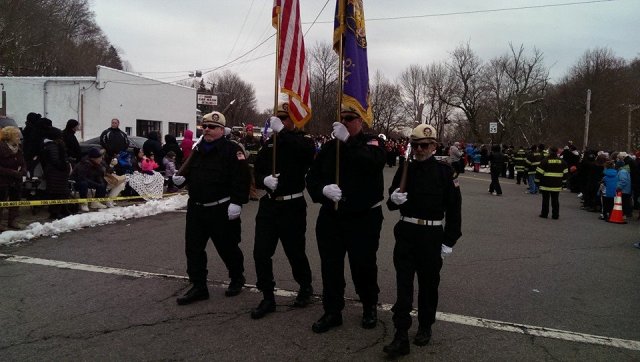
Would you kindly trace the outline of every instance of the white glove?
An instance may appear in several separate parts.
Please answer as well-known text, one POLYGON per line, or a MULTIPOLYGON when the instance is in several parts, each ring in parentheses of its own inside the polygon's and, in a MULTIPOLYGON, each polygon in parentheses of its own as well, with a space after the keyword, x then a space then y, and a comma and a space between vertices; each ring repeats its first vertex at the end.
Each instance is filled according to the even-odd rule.
POLYGON ((185 181, 186 180, 184 176, 174 175, 173 177, 172 175, 172 180, 175 186, 179 186, 183 184, 185 181))
POLYGON ((231 203, 230 203, 228 207, 228 216, 229 220, 234 220, 240 217, 241 211, 241 206, 231 203))
POLYGON ((277 188, 278 184, 278 178, 271 175, 267 176, 266 176, 263 181, 264 185, 273 191, 277 188))
POLYGON ((391 201, 396 205, 400 205, 406 202, 407 200, 407 192, 403 192, 401 193, 399 188, 398 188, 393 191, 393 192, 390 197, 391 201))
POLYGON ((450 247, 446 245, 442 244, 441 251, 441 256, 443 259, 447 256, 449 256, 452 252, 454 250, 450 247))
POLYGON ((118 164, 118 160, 115 158, 113 158, 110 163, 110 166, 113 167, 117 165, 118 164))
POLYGON ((322 191, 325 196, 331 200, 335 202, 339 201, 342 197, 342 192, 338 185, 334 184, 330 184, 325 186, 322 191))
POLYGON ((227 136, 231 134, 232 130, 231 128, 227 127, 225 127, 224 130, 224 136, 227 136))
POLYGON ((339 122, 335 122, 332 124, 333 128, 333 136, 338 139, 344 142, 348 139, 349 135, 349 133, 345 126, 341 123, 339 122))
POLYGON ((277 117, 271 117, 270 120, 270 126, 272 130, 276 133, 279 133, 284 127, 284 125, 282 121, 277 117))

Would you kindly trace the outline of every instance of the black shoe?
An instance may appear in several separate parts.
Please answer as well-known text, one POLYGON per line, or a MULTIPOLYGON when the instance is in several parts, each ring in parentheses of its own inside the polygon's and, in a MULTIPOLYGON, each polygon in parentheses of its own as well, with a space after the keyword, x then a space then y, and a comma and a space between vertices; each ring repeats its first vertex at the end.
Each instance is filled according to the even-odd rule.
POLYGON ((407 331, 400 333, 396 332, 396 334, 391 344, 387 345, 383 347, 383 351, 391 358, 403 355, 406 355, 410 353, 410 345, 408 340, 407 331))
POLYGON ((254 319, 260 319, 262 318, 266 315, 275 311, 276 310, 276 306, 275 301, 274 299, 266 298, 268 299, 264 299, 260 302, 259 306, 251 311, 251 318, 254 319))
POLYGON ((554 215, 556 216, 552 216, 552 219, 556 219, 555 220, 559 219, 559 215, 554 215))
POLYGON ((306 287, 302 287, 300 288, 296 297, 292 305, 290 306, 298 308, 303 308, 310 304, 312 302, 313 290, 312 286, 308 286, 306 287))
POLYGON ((325 313, 321 318, 312 325, 313 332, 318 333, 322 333, 326 332, 332 328, 342 325, 343 322, 341 313, 325 313))
POLYGON ((230 297, 235 296, 241 293, 243 289, 244 285, 246 281, 244 277, 234 280, 232 279, 226 291, 225 292, 225 296, 230 297))
POLYGON ((199 285, 197 286, 195 285, 181 297, 178 297, 176 301, 178 305, 187 305, 199 300, 205 300, 209 299, 209 294, 208 290, 206 286, 199 285))
POLYGON ((376 327, 377 323, 377 306, 374 304, 375 305, 363 306, 363 313, 361 325, 363 329, 371 329, 376 327))
POLYGON ((432 331, 430 327, 422 329, 418 327, 418 331, 414 339, 413 343, 418 346, 424 346, 428 344, 432 335, 432 331))
POLYGON ((539 217, 542 218, 547 218, 547 216, 545 215, 540 214, 539 217))

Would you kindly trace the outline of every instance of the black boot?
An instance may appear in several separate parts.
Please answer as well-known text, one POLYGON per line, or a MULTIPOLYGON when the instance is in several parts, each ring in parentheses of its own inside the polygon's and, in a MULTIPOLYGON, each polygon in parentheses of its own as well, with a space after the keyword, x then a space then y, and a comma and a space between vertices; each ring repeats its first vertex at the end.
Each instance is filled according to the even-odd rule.
POLYGON ((371 329, 376 327, 377 323, 377 305, 373 304, 374 305, 367 305, 363 306, 363 313, 361 325, 363 329, 371 329))
POLYGON ((276 308, 276 304, 273 295, 269 296, 265 295, 264 299, 260 302, 259 306, 251 311, 251 319, 260 319, 270 313, 274 312, 276 308))
POLYGON ((410 353, 410 345, 408 339, 408 332, 405 330, 396 330, 394 338, 392 342, 388 345, 383 347, 383 352, 387 353, 388 357, 392 357, 392 358, 397 356, 406 355, 410 353))
POLYGON ((313 295, 313 289, 311 285, 308 286, 300 288, 296 297, 292 305, 292 307, 301 308, 303 308, 310 304, 312 300, 311 299, 313 295))
POLYGON ((313 332, 318 333, 323 333, 334 327, 341 326, 343 321, 341 313, 325 313, 321 318, 312 325, 313 332))
POLYGON ((246 281, 244 277, 242 275, 242 277, 234 279, 232 279, 225 293, 226 296, 229 297, 235 296, 241 293, 243 289, 244 285, 246 281))
POLYGON ((199 285, 201 284, 195 285, 181 297, 177 298, 177 305, 186 305, 194 302, 200 300, 204 300, 209 299, 209 293, 206 285, 199 285))
POLYGON ((418 331, 414 339, 413 343, 418 346, 424 346, 428 344, 430 340, 432 333, 431 326, 429 326, 425 328, 420 327, 419 326, 418 331))

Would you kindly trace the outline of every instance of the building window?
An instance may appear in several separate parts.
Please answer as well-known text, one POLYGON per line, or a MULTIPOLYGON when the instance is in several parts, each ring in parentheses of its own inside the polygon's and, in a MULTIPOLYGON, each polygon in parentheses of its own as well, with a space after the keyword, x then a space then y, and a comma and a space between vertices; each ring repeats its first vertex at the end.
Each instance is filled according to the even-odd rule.
POLYGON ((183 123, 169 122, 168 125, 168 134, 172 135, 175 137, 181 137, 184 135, 184 131, 188 129, 188 123, 183 123))
POLYGON ((140 137, 148 137, 149 132, 154 131, 161 132, 161 121, 143 120, 138 119, 136 122, 136 135, 140 137))
POLYGON ((125 127, 125 132, 128 136, 132 136, 131 135, 132 128, 130 127, 125 127))

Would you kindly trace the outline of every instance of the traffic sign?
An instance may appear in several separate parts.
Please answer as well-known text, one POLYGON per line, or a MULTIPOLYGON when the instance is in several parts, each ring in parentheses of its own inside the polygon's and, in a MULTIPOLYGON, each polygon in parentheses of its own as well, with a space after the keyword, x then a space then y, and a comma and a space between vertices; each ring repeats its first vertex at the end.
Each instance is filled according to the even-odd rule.
POLYGON ((489 125, 489 133, 494 134, 496 134, 498 129, 497 124, 497 122, 490 122, 489 125))

